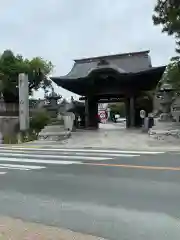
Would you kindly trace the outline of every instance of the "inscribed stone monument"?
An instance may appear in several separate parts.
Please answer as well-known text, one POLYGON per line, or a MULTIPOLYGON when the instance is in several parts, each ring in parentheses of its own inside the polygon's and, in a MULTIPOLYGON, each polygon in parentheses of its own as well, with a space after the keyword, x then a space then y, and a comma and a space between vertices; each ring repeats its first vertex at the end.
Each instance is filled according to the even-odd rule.
POLYGON ((20 74, 19 75, 19 114, 20 130, 24 131, 29 129, 29 94, 28 79, 28 75, 22 73, 20 74))

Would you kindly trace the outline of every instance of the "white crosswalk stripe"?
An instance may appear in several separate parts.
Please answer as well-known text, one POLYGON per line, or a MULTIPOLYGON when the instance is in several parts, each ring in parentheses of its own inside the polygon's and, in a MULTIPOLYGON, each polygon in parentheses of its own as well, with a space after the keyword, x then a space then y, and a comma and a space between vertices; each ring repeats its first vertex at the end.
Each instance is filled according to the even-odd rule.
MULTIPOLYGON (((81 160, 79 159, 92 160, 107 160, 111 158, 104 157, 100 157, 96 156, 97 157, 87 156, 89 157, 82 155, 84 156, 73 156, 75 155, 67 156, 63 155, 59 156, 53 155, 45 155, 39 154, 41 155, 33 154, 24 154, 24 152, 22 153, 17 153, 19 154, 13 153, 14 158, 15 157, 20 157, 24 156, 28 158, 30 158, 36 156, 37 159, 41 158, 45 159, 44 158, 48 159, 50 158, 57 159, 61 158, 62 159, 67 159, 71 158, 72 159, 76 159, 81 160)), ((7 153, 0 153, 0 157, 3 158, 5 157, 3 156, 7 156, 7 153)))
MULTIPOLYGON (((140 154, 118 153, 103 153, 83 152, 73 152, 63 151, 59 154, 61 154, 61 159, 65 158, 69 158, 69 156, 64 156, 62 155, 67 155, 71 154, 71 159, 79 159, 94 160, 106 160, 111 159, 108 157, 131 157, 140 156, 140 154), (95 154, 95 157, 93 157, 91 156, 95 154), (78 155, 79 156, 74 156, 74 155, 78 155), (87 155, 89 156, 86 156, 87 155), (102 156, 104 157, 101 157, 102 156)), ((32 154, 28 154, 30 153, 26 151, 16 151, 16 153, 13 153, 13 156, 18 157, 22 157, 22 153, 23 154, 28 157, 35 157, 33 156, 37 153, 32 154)), ((59 160, 60 156, 59 155, 45 154, 40 154, 36 155, 36 158, 58 158, 59 160)), ((2 151, 1 149, 0 153, 0 157, 3 156, 7 156, 7 153, 10 153, 10 151, 4 150, 2 151)))
MULTIPOLYGON (((165 152, 134 151, 100 149, 64 149, 56 148, 52 149, 52 148, 48 149, 28 148, 19 147, 13 148, 5 148, 0 147, 0 169, 29 171, 45 169, 49 166, 46 165, 58 166, 63 165, 82 164, 85 162, 102 161, 106 161, 121 157, 125 158, 129 158, 138 157, 144 154, 150 155, 157 154, 161 154, 165 152)), ((0 170, 0 174, 3 175, 8 172, 1 172, 0 170)))
MULTIPOLYGON (((98 153, 117 153, 121 154, 125 153, 132 154, 151 154, 149 155, 157 154, 161 154, 166 152, 158 151, 144 151, 126 150, 121 150, 103 149, 90 149, 92 148, 85 149, 81 149, 75 148, 77 149, 67 148, 36 148, 18 147, 12 147, 11 150, 19 150, 23 151, 28 150, 33 151, 31 150, 36 151, 52 152, 56 151, 59 152, 81 152, 85 153, 86 152, 91 153, 89 152, 98 153)), ((1 151, 2 147, 1 149, 0 147, 0 153, 1 151)))
POLYGON ((16 169, 21 170, 33 170, 46 168, 42 166, 25 165, 17 164, 0 164, 0 168, 16 169))

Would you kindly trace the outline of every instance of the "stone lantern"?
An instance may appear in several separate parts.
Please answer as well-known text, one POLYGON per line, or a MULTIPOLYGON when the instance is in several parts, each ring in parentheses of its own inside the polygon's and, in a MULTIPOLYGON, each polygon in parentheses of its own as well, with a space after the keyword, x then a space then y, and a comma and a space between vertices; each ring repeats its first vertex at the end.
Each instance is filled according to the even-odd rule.
POLYGON ((173 90, 172 85, 167 83, 165 83, 160 87, 159 91, 160 97, 159 95, 160 100, 160 104, 162 113, 161 113, 159 121, 164 121, 164 122, 168 121, 172 121, 171 109, 172 101, 173 103, 174 89, 173 90))
POLYGON ((180 137, 180 132, 179 125, 176 120, 175 123, 172 114, 172 105, 174 104, 175 96, 174 90, 170 84, 164 83, 160 88, 158 92, 160 103, 162 113, 161 113, 160 117, 153 128, 149 130, 149 134, 151 138, 153 138, 157 140, 161 140, 167 142, 178 143, 179 145, 180 137))
POLYGON ((44 129, 42 129, 38 136, 38 140, 55 141, 60 141, 66 139, 70 136, 70 133, 64 129, 64 121, 63 123, 61 119, 58 119, 59 106, 58 102, 62 97, 54 92, 54 89, 51 90, 53 91, 49 94, 46 94, 45 99, 46 97, 47 103, 45 106, 45 107, 50 115, 51 119, 51 120, 50 124, 44 127, 44 129))
POLYGON ((56 93, 55 94, 54 88, 52 88, 52 92, 50 94, 46 94, 45 97, 45 98, 47 102, 47 105, 46 103, 45 107, 50 115, 52 119, 57 120, 58 111, 59 107, 58 102, 62 97, 62 96, 56 93))

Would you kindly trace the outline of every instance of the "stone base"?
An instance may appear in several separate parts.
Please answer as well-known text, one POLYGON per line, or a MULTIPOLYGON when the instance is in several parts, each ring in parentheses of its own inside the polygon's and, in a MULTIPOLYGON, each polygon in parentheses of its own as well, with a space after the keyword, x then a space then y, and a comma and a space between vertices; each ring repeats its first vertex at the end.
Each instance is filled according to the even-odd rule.
POLYGON ((155 130, 173 130, 180 129, 180 124, 179 122, 175 122, 171 120, 172 121, 160 121, 157 117, 154 122, 155 126, 154 125, 152 129, 155 130))
POLYGON ((49 125, 47 126, 43 129, 42 130, 39 134, 38 136, 38 140, 40 140, 45 141, 43 140, 50 141, 61 141, 66 139, 70 137, 71 136, 71 132, 70 131, 66 131, 64 128, 64 126, 58 125, 49 125))
POLYGON ((153 128, 149 130, 149 135, 151 139, 160 140, 170 142, 175 142, 179 141, 180 143, 180 123, 178 123, 170 121, 162 121, 158 119, 155 119, 155 126, 153 126, 153 128))
POLYGON ((162 140, 162 141, 164 140, 168 142, 170 142, 179 141, 180 143, 180 129, 176 129, 174 130, 150 130, 149 133, 150 138, 157 140, 162 140))
POLYGON ((172 120, 172 116, 170 114, 166 113, 162 113, 160 116, 159 121, 162 122, 171 122, 172 120))

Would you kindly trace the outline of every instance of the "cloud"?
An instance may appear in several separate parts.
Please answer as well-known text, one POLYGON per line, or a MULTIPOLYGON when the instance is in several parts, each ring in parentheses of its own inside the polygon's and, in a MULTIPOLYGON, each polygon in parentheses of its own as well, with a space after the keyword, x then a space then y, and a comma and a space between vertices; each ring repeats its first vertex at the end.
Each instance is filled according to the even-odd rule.
MULTIPOLYGON (((175 44, 173 39, 161 33, 160 27, 153 26, 152 19, 152 13, 156 0, 140 0, 136 1, 128 0, 124 1, 114 0, 47 0, 39 1, 7 0, 1 5, 0 12, 1 46, 0 51, 9 48, 28 57, 32 57, 38 55, 52 61, 56 66, 54 74, 59 75, 64 75, 68 73, 72 66, 74 58, 89 57, 94 56, 111 54, 150 49, 153 65, 157 65, 166 64, 171 56, 175 54, 174 51, 175 44)), ((64 90, 56 87, 56 90, 60 91, 64 96, 68 97, 72 95, 64 90)), ((37 95, 42 96, 41 90, 37 95)))

